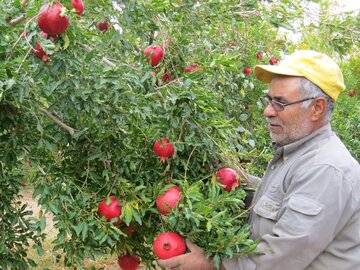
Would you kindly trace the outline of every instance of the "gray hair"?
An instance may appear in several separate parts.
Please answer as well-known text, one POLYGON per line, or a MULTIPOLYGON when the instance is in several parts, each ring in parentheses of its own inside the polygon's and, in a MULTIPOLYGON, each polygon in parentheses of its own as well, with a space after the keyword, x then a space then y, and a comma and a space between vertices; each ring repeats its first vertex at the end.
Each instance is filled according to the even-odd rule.
MULTIPOLYGON (((327 102, 326 114, 327 120, 330 120, 334 108, 334 104, 330 96, 329 96, 321 90, 318 86, 307 79, 301 76, 300 81, 301 79, 300 84, 301 84, 300 89, 301 95, 302 93, 303 98, 318 97, 320 96, 325 98, 327 102)), ((311 103, 311 100, 302 103, 303 108, 308 109, 311 103)))

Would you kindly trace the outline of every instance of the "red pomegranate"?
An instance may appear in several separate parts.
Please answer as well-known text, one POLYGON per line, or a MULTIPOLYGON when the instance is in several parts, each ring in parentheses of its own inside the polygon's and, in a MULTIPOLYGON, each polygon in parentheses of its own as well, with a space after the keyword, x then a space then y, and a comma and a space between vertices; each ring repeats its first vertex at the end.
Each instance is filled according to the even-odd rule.
POLYGON ((184 70, 184 73, 189 73, 195 71, 197 71, 199 69, 197 65, 191 65, 187 66, 184 70))
POLYGON ((160 195, 156 198, 156 206, 160 213, 164 215, 166 215, 170 214, 173 208, 175 208, 180 199, 182 198, 180 193, 180 189, 178 186, 174 186, 166 191, 164 194, 160 195))
POLYGON ((74 8, 74 9, 78 10, 75 12, 79 15, 83 15, 82 14, 84 10, 84 4, 82 0, 71 0, 71 3, 74 8))
POLYGON ((251 72, 251 68, 249 67, 245 67, 243 71, 243 72, 246 76, 250 74, 251 72))
POLYGON ((172 77, 172 75, 166 72, 165 71, 161 77, 161 80, 164 81, 171 81, 172 77))
POLYGON ((272 57, 269 61, 270 65, 274 65, 278 63, 279 61, 280 60, 275 57, 272 57))
MULTIPOLYGON (((37 40, 36 45, 34 50, 35 55, 42 59, 45 63, 46 62, 49 60, 49 57, 41 46, 40 42, 38 41, 37 40)), ((48 38, 48 36, 45 32, 41 31, 39 34, 43 36, 44 38, 48 38)), ((53 42, 54 42, 54 38, 52 37, 49 39, 53 42)))
POLYGON ((262 53, 259 52, 259 54, 258 52, 256 56, 258 60, 261 60, 263 56, 262 53))
POLYGON ((161 60, 162 60, 164 56, 163 49, 161 46, 148 46, 144 51, 144 56, 146 56, 150 55, 146 60, 149 64, 151 60, 151 65, 154 67, 158 65, 161 60))
POLYGON ((168 139, 164 138, 160 138, 162 139, 155 141, 153 148, 156 155, 159 156, 160 156, 160 162, 163 163, 165 162, 167 157, 170 157, 174 155, 175 150, 174 145, 170 143, 168 139))
POLYGON ((122 219, 121 221, 120 217, 122 210, 122 208, 119 204, 119 203, 118 199, 114 196, 110 196, 109 198, 110 202, 108 205, 107 200, 108 199, 104 199, 98 206, 98 213, 100 216, 104 216, 107 220, 108 221, 110 221, 114 218, 118 218, 118 221, 113 224, 116 226, 118 226, 122 223, 122 219))
POLYGON ((220 183, 226 186, 225 189, 227 191, 231 191, 232 187, 237 187, 239 186, 239 182, 237 179, 237 174, 234 170, 230 168, 224 167, 225 168, 221 168, 217 173, 216 176, 219 182, 220 183))
POLYGON ((168 259, 172 257, 180 255, 185 253, 186 249, 185 239, 182 236, 175 232, 166 232, 158 235, 154 241, 153 246, 153 248, 154 252, 159 259, 168 259))
POLYGON ((120 256, 118 259, 118 263, 121 269, 124 270, 134 270, 138 269, 139 263, 140 265, 140 260, 137 256, 133 255, 125 254, 127 255, 120 256))
POLYGON ((48 34, 52 36, 58 35, 64 32, 65 32, 69 25, 69 19, 66 15, 62 15, 63 10, 64 8, 60 3, 56 2, 54 3, 53 3, 51 7, 47 4, 43 5, 40 10, 38 20, 38 25, 41 30, 48 34))
POLYGON ((102 22, 99 22, 97 26, 100 31, 107 31, 110 26, 110 25, 109 21, 106 20, 102 22))

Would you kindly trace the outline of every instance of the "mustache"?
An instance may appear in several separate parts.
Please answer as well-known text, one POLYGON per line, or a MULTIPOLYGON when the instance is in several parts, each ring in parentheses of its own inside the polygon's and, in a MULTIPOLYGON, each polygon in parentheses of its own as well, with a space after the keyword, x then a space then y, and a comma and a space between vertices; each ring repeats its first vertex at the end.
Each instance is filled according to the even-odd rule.
POLYGON ((273 119, 267 119, 268 126, 269 125, 282 125, 282 121, 281 120, 273 119))

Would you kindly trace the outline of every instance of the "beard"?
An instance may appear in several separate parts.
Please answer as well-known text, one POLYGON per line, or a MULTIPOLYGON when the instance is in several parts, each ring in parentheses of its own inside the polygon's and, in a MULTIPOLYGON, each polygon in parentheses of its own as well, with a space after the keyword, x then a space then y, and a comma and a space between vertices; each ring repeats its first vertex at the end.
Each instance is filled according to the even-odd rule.
POLYGON ((268 127, 270 132, 270 135, 274 143, 275 143, 279 146, 283 146, 294 142, 303 138, 307 136, 311 133, 312 127, 310 121, 306 120, 302 113, 297 116, 291 119, 290 121, 284 122, 279 119, 273 118, 267 118, 268 123, 268 127), (280 126, 279 128, 272 129, 269 124, 280 126))

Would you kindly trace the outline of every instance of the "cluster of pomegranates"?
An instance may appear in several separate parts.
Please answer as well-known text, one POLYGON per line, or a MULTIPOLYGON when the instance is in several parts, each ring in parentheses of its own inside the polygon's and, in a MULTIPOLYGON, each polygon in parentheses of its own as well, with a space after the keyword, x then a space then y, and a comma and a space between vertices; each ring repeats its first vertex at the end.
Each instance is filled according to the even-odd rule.
MULTIPOLYGON (((153 243, 153 250, 156 256, 160 259, 166 259, 183 254, 185 253, 186 249, 185 238, 176 232, 161 232, 155 239, 153 243)), ((155 204, 157 209, 161 215, 169 215, 178 205, 182 198, 181 194, 181 190, 178 185, 174 185, 155 198, 155 204)), ((114 196, 110 196, 109 198, 103 200, 98 206, 98 214, 106 218, 107 221, 112 221, 115 226, 119 226, 122 222, 121 218, 122 208, 118 199, 114 196)), ((224 186, 224 188, 228 193, 234 188, 239 187, 240 183, 237 173, 232 168, 224 167, 218 170, 216 174, 217 181, 224 186)), ((166 162, 166 159, 173 156, 175 152, 175 146, 166 138, 162 137, 154 143, 153 148, 155 155, 159 156, 161 163, 166 162)), ((118 262, 120 267, 124 270, 136 270, 140 264, 140 258, 136 255, 125 254, 118 257, 118 262)))
MULTIPOLYGON (((156 45, 151 45, 147 47, 146 47, 144 51, 144 56, 146 57, 146 61, 153 67, 157 67, 164 58, 164 51, 162 46, 156 45)), ((183 73, 188 73, 196 71, 199 69, 199 65, 189 65, 184 69, 183 73)), ((166 71, 165 71, 161 77, 160 79, 163 81, 171 81, 172 77, 172 75, 166 71)), ((153 72, 150 77, 157 77, 157 72, 153 72)), ((157 79, 155 83, 157 87, 158 85, 158 81, 157 79)))
MULTIPOLYGON (((39 34, 45 38, 51 40, 51 42, 54 42, 55 37, 62 34, 68 29, 70 22, 69 17, 65 13, 66 9, 61 3, 57 2, 53 2, 52 4, 44 4, 40 9, 38 16, 38 26, 40 30, 39 34)), ((41 46, 40 42, 38 40, 35 47, 33 50, 36 56, 40 58, 45 62, 49 61, 49 57, 41 46)), ((82 15, 84 11, 85 6, 82 0, 71 0, 71 4, 75 11, 78 16, 82 15)), ((102 22, 99 22, 97 26, 100 31, 105 31, 109 29, 110 23, 106 20, 102 22)))
MULTIPOLYGON (((46 39, 51 39, 49 40, 54 43, 55 37, 65 32, 69 26, 70 22, 68 16, 64 13, 66 9, 60 2, 55 2, 51 4, 44 4, 40 9, 38 16, 38 26, 40 30, 39 35, 43 36, 46 39)), ((40 41, 38 40, 33 50, 36 56, 40 58, 45 62, 49 61, 49 57, 45 51, 41 46, 40 41)), ((84 11, 84 4, 82 0, 71 0, 71 4, 76 11, 76 14, 81 15, 84 11)))

